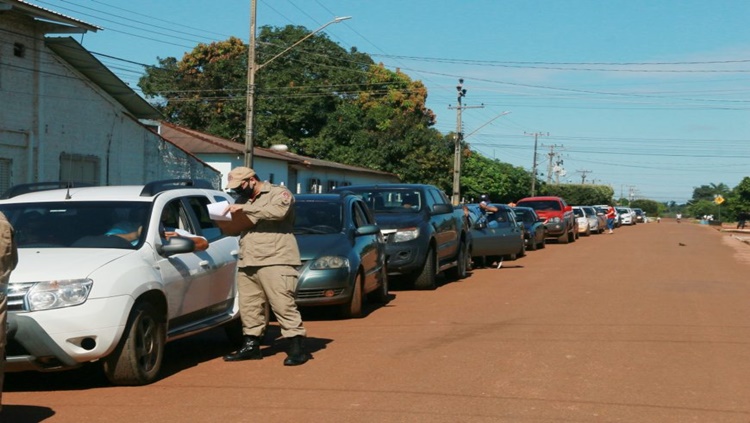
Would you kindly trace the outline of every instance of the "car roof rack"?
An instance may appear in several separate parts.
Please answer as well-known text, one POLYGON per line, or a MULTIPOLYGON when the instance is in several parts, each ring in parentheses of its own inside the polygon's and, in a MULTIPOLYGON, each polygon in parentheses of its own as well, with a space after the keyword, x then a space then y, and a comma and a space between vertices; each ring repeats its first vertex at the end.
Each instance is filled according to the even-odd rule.
POLYGON ((71 181, 49 181, 47 182, 40 182, 21 184, 13 186, 0 195, 0 199, 7 199, 32 192, 79 187, 86 187, 95 186, 94 184, 71 181))
POLYGON ((140 195, 144 197, 153 196, 161 192, 174 189, 189 188, 214 189, 214 186, 209 181, 200 179, 171 179, 167 180, 160 180, 147 183, 143 188, 140 195))

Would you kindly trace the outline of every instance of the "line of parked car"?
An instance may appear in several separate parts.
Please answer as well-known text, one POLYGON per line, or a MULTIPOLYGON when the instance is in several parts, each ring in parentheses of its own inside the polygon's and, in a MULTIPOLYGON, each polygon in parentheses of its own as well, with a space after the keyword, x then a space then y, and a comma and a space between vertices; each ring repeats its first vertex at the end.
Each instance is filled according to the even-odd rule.
MULTIPOLYGON (((104 373, 114 385, 143 385, 157 380, 167 342, 223 325, 231 342, 241 338, 236 282, 238 237, 223 232, 207 211, 208 204, 233 201, 232 197, 204 181, 166 180, 140 186, 82 187, 65 183, 14 187, 0 198, 0 208, 15 228, 19 252, 19 265, 11 275, 8 291, 7 371, 53 371, 74 368, 88 362, 101 362, 104 373), (208 247, 199 249, 190 237, 165 238, 165 227, 178 229, 206 239, 208 247)), ((560 243, 574 242, 580 234, 602 233, 601 209, 594 206, 571 207, 558 197, 536 197, 519 200, 516 205, 490 204, 492 212, 487 212, 478 204, 453 206, 446 195, 435 186, 414 184, 385 184, 341 187, 332 193, 295 195, 295 234, 302 258, 296 295, 299 307, 334 307, 342 318, 362 317, 365 300, 381 304, 389 302, 389 278, 397 278, 415 289, 435 289, 439 273, 456 280, 465 278, 472 267, 523 257, 527 250, 543 249, 550 238, 560 243)), ((639 222, 637 209, 629 222, 630 211, 621 211, 622 223, 639 222)))

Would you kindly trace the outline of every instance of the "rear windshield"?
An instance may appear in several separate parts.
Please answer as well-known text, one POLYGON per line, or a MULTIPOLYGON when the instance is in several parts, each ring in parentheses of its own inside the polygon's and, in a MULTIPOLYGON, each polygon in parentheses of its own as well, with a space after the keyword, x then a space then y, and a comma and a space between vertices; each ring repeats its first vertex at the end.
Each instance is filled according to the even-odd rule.
POLYGON ((550 201, 525 201, 519 204, 525 207, 529 207, 535 210, 540 211, 560 211, 561 207, 560 203, 556 201, 548 200, 550 201))

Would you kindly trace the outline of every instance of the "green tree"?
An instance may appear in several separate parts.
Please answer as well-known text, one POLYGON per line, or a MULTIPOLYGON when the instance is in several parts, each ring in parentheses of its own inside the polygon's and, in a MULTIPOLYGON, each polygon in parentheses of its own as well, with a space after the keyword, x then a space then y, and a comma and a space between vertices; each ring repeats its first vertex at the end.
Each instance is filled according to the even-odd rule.
POLYGON ((735 220, 740 212, 750 212, 750 177, 744 177, 736 187, 732 189, 732 190, 726 198, 725 204, 727 213, 726 217, 722 216, 723 220, 735 220))
POLYGON ((502 203, 509 203, 530 195, 531 176, 529 172, 520 167, 515 167, 509 164, 487 158, 477 153, 472 152, 466 156, 461 169, 461 193, 467 202, 476 202, 481 194, 487 194, 493 202, 502 203))
POLYGON ((352 99, 340 103, 328 120, 328 125, 321 131, 319 136, 302 141, 299 149, 306 155, 349 164, 361 165, 398 174, 404 182, 433 183, 448 191, 450 187, 453 144, 451 137, 445 137, 432 127, 435 121, 434 113, 426 107, 427 90, 421 82, 411 80, 405 73, 388 71, 382 64, 368 68, 365 83, 352 99))
POLYGON ((225 41, 198 45, 180 61, 170 57, 164 59, 158 58, 159 66, 146 68, 146 74, 139 79, 139 85, 146 97, 154 100, 158 108, 170 122, 230 139, 241 139, 244 131, 244 123, 246 99, 246 79, 247 47, 237 38, 233 37, 225 41))

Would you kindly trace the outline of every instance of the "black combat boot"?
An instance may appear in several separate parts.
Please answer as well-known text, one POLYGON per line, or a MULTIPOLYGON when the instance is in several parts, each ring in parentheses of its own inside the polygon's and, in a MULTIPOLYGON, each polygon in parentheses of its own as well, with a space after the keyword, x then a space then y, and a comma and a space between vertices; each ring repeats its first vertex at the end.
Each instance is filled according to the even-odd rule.
POLYGON ((227 361, 257 360, 262 359, 262 353, 260 349, 261 343, 259 337, 246 335, 244 337, 244 344, 238 351, 224 356, 222 360, 227 361))
POLYGON ((284 364, 286 366, 294 366, 303 364, 311 358, 305 347, 305 336, 300 335, 290 338, 290 345, 289 350, 287 354, 289 356, 285 359, 284 364))

